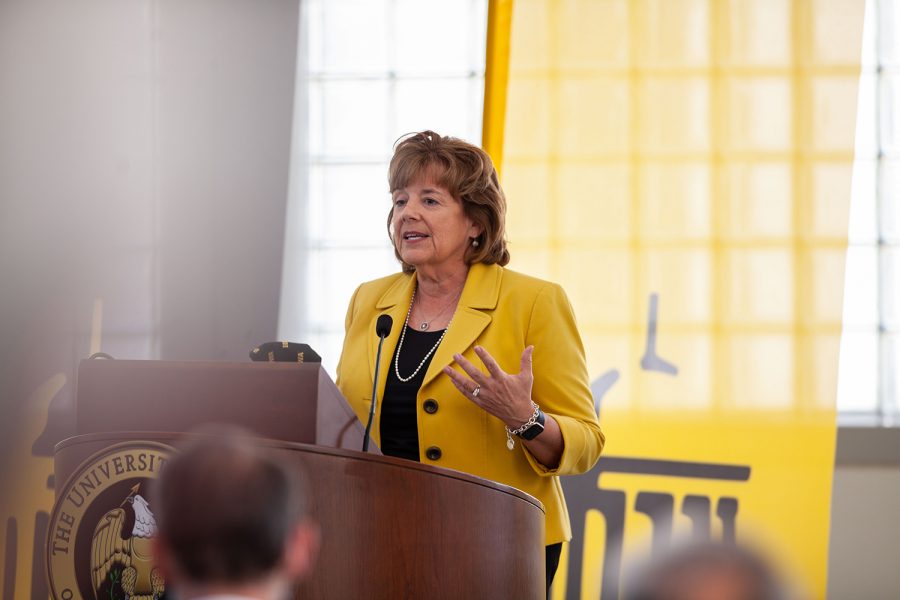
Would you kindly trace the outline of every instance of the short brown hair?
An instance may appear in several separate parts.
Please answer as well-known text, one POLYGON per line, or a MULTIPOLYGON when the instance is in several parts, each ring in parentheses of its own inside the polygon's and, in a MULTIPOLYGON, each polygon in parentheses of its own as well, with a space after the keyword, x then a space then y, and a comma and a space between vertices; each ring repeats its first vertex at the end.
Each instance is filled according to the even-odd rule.
POLYGON ((720 590, 716 597, 747 598, 755 600, 783 600, 788 597, 779 575, 772 568, 764 556, 754 549, 727 542, 706 540, 702 541, 677 541, 664 550, 651 556, 650 561, 632 574, 623 598, 630 600, 689 600, 711 589, 720 590), (724 581, 730 588, 725 594, 720 589, 724 581))
POLYGON ((156 483, 154 499, 159 536, 169 551, 180 575, 194 583, 207 584, 216 583, 239 584, 255 581, 275 570, 281 562, 292 527, 301 521, 305 514, 305 497, 302 478, 266 448, 254 443, 244 430, 221 426, 210 428, 188 438, 183 447, 167 464, 156 483))
MULTIPOLYGON (((507 265, 510 259, 505 234, 506 199, 499 182, 498 174, 489 155, 480 148, 454 137, 443 137, 431 130, 402 136, 395 145, 388 175, 390 192, 403 188, 417 177, 427 173, 433 174, 436 183, 445 188, 461 203, 466 216, 483 228, 477 239, 480 245, 468 247, 465 259, 467 264, 477 263, 507 265)), ((402 265, 405 272, 412 272, 416 268, 404 262, 395 246, 395 255, 402 265)), ((391 224, 394 210, 392 205, 387 221, 388 233, 392 241, 391 224)))

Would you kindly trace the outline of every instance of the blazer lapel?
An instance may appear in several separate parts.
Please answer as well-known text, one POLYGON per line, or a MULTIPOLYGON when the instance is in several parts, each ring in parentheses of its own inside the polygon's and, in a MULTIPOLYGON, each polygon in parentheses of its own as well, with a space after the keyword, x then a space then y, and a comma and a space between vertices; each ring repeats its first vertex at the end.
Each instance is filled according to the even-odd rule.
POLYGON ((389 287, 376 304, 376 312, 373 316, 369 328, 371 335, 367 336, 369 340, 369 361, 370 381, 375 377, 375 363, 378 349, 379 339, 375 332, 378 317, 383 314, 390 315, 393 321, 391 332, 385 339, 382 349, 378 379, 379 383, 378 397, 382 398, 388 372, 408 311, 416 280, 415 274, 399 277, 395 283, 389 287))
POLYGON ((490 313, 497 305, 502 275, 502 268, 496 265, 486 265, 478 263, 470 267, 465 286, 449 329, 434 356, 425 375, 422 385, 424 387, 441 372, 444 367, 452 363, 454 354, 463 352, 473 344, 492 320, 490 313))

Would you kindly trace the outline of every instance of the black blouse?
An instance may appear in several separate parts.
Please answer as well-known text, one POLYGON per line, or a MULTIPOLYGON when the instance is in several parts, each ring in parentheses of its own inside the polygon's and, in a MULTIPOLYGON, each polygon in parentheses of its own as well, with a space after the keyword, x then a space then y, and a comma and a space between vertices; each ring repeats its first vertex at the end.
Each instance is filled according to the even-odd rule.
POLYGON ((397 378, 394 367, 396 358, 399 353, 399 370, 402 377, 408 377, 418 366, 425 355, 441 337, 443 330, 423 332, 407 326, 402 349, 399 344, 391 363, 385 387, 380 420, 381 450, 384 455, 393 456, 415 461, 420 461, 418 440, 417 417, 417 395, 434 354, 430 355, 414 378, 404 383, 397 378))

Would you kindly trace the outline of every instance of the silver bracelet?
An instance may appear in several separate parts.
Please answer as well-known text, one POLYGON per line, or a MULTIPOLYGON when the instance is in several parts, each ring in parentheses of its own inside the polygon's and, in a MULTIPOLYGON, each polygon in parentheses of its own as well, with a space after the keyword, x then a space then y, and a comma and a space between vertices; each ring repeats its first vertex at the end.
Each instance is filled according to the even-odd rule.
POLYGON ((509 427, 505 427, 507 438, 507 448, 511 451, 514 449, 515 443, 513 439, 513 435, 517 436, 526 431, 537 422, 540 414, 540 408, 532 399, 531 403, 534 410, 530 418, 520 427, 514 430, 510 430, 509 427))

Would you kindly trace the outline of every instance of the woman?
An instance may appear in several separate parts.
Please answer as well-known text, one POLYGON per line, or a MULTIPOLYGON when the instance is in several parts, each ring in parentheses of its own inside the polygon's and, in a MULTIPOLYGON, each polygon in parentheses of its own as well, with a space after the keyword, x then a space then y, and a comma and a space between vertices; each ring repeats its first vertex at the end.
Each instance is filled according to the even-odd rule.
POLYGON ((397 325, 384 343, 379 395, 381 400, 372 435, 383 453, 467 472, 521 489, 542 501, 546 510, 547 579, 548 589, 557 568, 562 543, 572 536, 558 475, 586 472, 596 463, 604 443, 590 392, 583 348, 569 302, 560 286, 502 268, 510 261, 504 234, 505 198, 489 155, 464 141, 427 131, 406 137, 398 143, 388 171, 393 204, 388 217, 388 231, 403 272, 363 284, 353 294, 346 317, 346 335, 336 383, 364 423, 369 412, 376 346, 375 323, 380 314, 389 314, 397 325))

